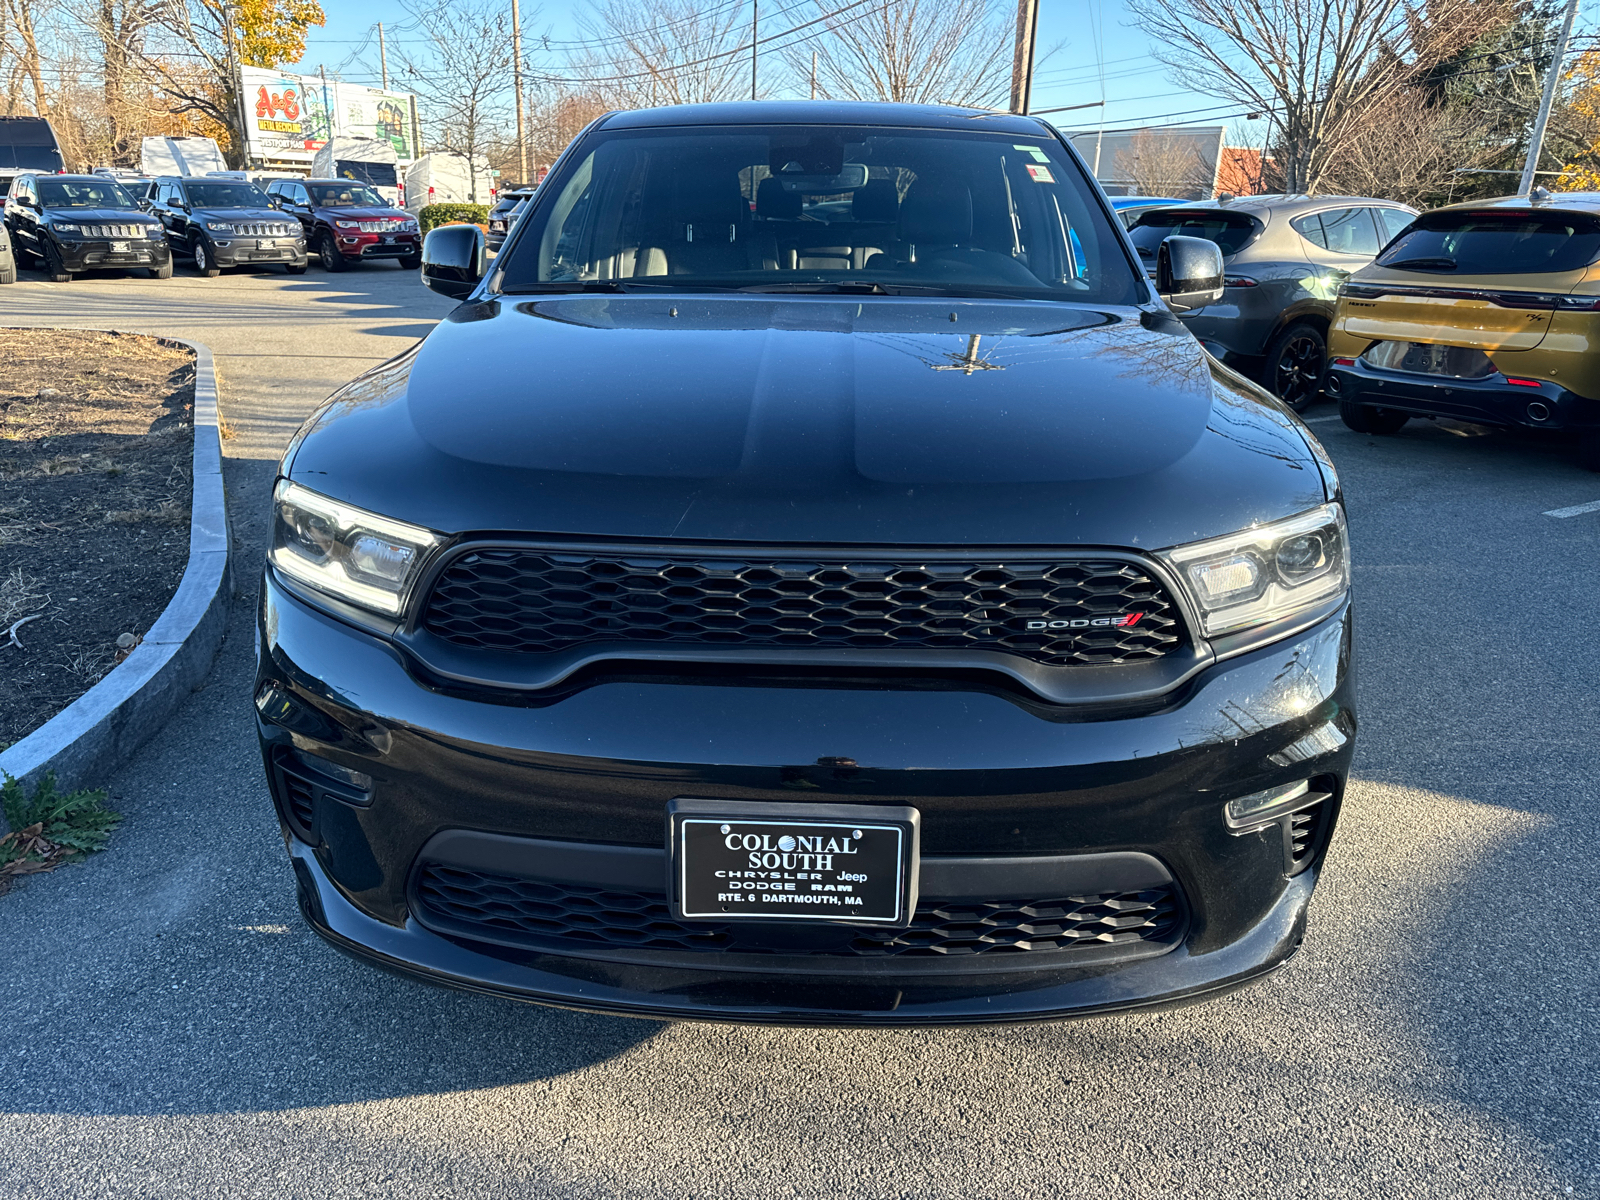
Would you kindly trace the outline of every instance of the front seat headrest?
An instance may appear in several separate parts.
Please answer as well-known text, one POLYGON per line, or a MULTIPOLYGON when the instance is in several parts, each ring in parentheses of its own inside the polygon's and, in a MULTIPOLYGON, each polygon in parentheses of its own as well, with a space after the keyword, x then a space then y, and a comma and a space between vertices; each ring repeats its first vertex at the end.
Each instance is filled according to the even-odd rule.
POLYGON ((960 181, 931 179, 914 182, 908 191, 899 213, 899 236, 901 241, 919 245, 954 245, 970 242, 973 226, 973 210, 970 190, 960 181))
POLYGON ((785 188, 780 180, 770 176, 761 180, 757 188, 756 211, 759 216, 769 219, 792 220, 800 218, 803 207, 803 196, 785 188))

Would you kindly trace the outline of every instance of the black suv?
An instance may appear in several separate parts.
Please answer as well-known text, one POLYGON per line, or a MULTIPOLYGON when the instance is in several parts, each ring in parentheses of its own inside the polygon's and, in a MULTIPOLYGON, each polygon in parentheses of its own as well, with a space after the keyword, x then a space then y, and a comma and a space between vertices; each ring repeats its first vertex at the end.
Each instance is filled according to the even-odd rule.
POLYGON ((490 251, 498 252, 505 242, 511 226, 527 201, 533 197, 535 189, 531 187, 518 187, 500 192, 496 202, 487 214, 487 246, 490 251))
POLYGON ((140 209, 132 196, 118 182, 98 176, 23 173, 14 178, 5 208, 5 219, 19 263, 36 263, 53 282, 68 282, 77 272, 145 266, 152 278, 169 279, 173 271, 170 250, 161 223, 140 209))
POLYGON ((379 259, 398 259, 402 268, 415 269, 421 264, 419 221, 405 210, 389 205, 372 186, 347 180, 275 180, 268 185, 267 193, 283 211, 298 217, 310 247, 326 270, 337 273, 358 262, 379 259))
POLYGON ((189 255, 200 274, 215 278, 224 267, 281 263, 290 274, 302 274, 308 266, 304 234, 299 222, 277 209, 267 195, 254 184, 243 180, 178 177, 159 177, 152 191, 149 211, 164 223, 175 251, 189 255))
POLYGON ((1281 403, 1208 357, 1171 311, 1215 302, 1223 287, 1220 251, 1201 239, 1169 238, 1152 284, 1085 164, 1046 123, 1011 114, 893 105, 746 103, 614 113, 591 126, 560 159, 487 275, 483 233, 469 225, 429 233, 423 280, 461 303, 422 343, 337 392, 296 436, 280 467, 260 612, 256 702, 265 765, 309 924, 350 954, 436 982, 574 1008, 657 1016, 811 1024, 1015 1022, 1201 999, 1263 976, 1295 952, 1343 793, 1356 731, 1345 520, 1337 477, 1315 438, 1281 403))

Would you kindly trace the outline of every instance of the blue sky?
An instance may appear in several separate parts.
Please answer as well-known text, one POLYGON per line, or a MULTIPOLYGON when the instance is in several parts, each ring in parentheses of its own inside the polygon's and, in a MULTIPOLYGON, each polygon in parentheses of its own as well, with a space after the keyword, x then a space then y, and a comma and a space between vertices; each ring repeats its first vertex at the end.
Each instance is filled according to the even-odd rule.
MULTIPOLYGON (((1104 112, 1107 129, 1153 123, 1213 123, 1238 111, 1236 107, 1180 88, 1172 79, 1172 72, 1153 57, 1149 38, 1135 27, 1122 0, 1040 0, 1039 44, 1042 50, 1060 46, 1036 71, 1034 109, 1107 100, 1104 112)), ((375 0, 321 0, 329 19, 325 29, 314 30, 299 68, 313 73, 320 63, 351 81, 376 84, 377 45, 370 32, 377 21, 384 21, 394 68, 394 47, 417 36, 404 31, 409 19, 396 5, 375 0)), ((522 12, 526 43, 537 33, 564 40, 580 36, 573 15, 583 7, 583 0, 525 0, 522 12)), ((795 19, 782 15, 796 0, 765 0, 762 33, 776 32, 795 19), (764 13, 774 13, 770 27, 764 13)), ((1064 127, 1095 127, 1100 110, 1091 108, 1050 118, 1064 127)))

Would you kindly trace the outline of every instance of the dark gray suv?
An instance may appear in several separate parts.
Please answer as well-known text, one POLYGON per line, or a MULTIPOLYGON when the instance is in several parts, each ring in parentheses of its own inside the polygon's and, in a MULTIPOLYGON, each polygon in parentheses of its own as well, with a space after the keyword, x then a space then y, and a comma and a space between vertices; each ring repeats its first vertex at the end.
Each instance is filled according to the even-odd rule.
POLYGON ((1226 275, 1222 301, 1179 315, 1214 356, 1254 376, 1297 411, 1308 407, 1321 392, 1327 362, 1326 343, 1340 283, 1366 264, 1417 215, 1413 209, 1394 202, 1367 198, 1268 195, 1185 204, 1146 212, 1129 231, 1147 269, 1153 273, 1160 242, 1175 234, 1213 240, 1223 250, 1226 275))

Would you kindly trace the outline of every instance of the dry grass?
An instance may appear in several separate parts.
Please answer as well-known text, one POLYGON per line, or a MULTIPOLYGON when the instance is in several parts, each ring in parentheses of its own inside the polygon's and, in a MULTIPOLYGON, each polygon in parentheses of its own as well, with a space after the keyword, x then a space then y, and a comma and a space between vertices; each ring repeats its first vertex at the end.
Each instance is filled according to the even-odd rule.
POLYGON ((40 590, 41 585, 38 579, 27 575, 18 567, 0 579, 0 625, 6 628, 19 619, 37 612, 48 599, 48 595, 40 590))
POLYGON ((189 513, 184 505, 176 499, 160 501, 155 507, 110 511, 105 514, 104 520, 109 523, 131 525, 186 526, 189 521, 189 513))

